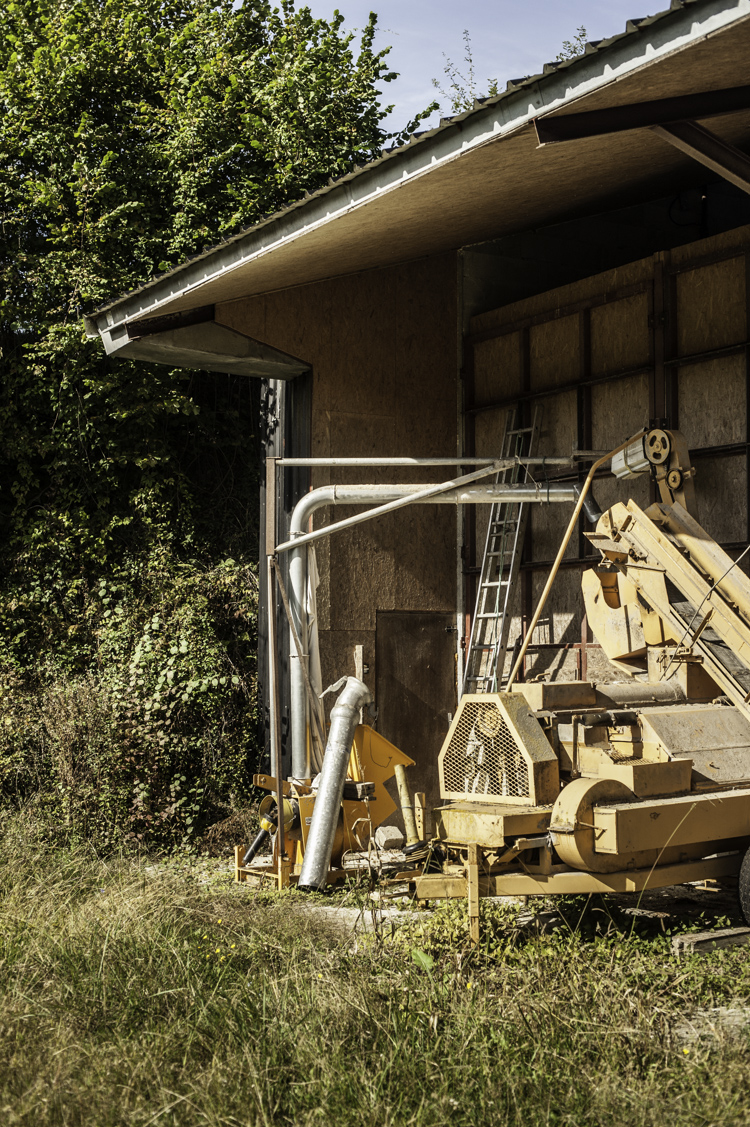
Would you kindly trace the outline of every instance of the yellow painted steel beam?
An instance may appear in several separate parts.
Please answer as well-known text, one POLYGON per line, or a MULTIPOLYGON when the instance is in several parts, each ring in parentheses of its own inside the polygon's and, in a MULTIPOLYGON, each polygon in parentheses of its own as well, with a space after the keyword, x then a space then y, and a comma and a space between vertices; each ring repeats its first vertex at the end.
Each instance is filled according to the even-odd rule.
MULTIPOLYGON (((691 882, 732 876, 739 871, 743 855, 739 853, 647 869, 596 874, 555 867, 550 874, 536 874, 516 871, 479 878, 479 898, 503 896, 579 894, 617 892, 635 892, 691 882)), ((466 876, 447 876, 439 874, 427 874, 415 879, 416 897, 424 900, 467 897, 468 888, 466 876)))
POLYGON ((457 802, 432 810, 436 834, 441 841, 458 845, 473 842, 484 848, 503 847, 507 838, 525 835, 533 835, 545 832, 549 825, 552 807, 515 807, 499 804, 482 804, 470 802, 457 802))
MULTIPOLYGON (((645 514, 631 499, 627 505, 616 504, 597 525, 597 531, 610 532, 619 539, 618 548, 628 551, 626 567, 627 576, 650 606, 662 617, 676 637, 682 638, 689 623, 684 623, 669 602, 664 576, 668 576, 693 606, 700 609, 700 619, 712 610, 710 626, 746 667, 750 670, 750 627, 730 602, 736 592, 716 584, 713 576, 710 583, 658 526, 661 522, 676 536, 676 525, 682 525, 692 536, 694 523, 681 506, 654 505, 645 514)), ((706 669, 742 712, 750 719, 750 703, 746 699, 746 692, 727 669, 717 661, 709 648, 698 637, 690 639, 695 650, 701 655, 706 669)), ((743 597, 740 609, 748 613, 750 608, 743 597)), ((732 568, 732 559, 724 553, 727 568, 732 568)), ((714 556, 722 551, 716 546, 714 556)), ((622 568, 624 560, 616 560, 622 568)))
POLYGON ((604 804, 593 807, 595 852, 609 855, 732 839, 750 837, 750 787, 732 791, 701 793, 629 803, 604 804))

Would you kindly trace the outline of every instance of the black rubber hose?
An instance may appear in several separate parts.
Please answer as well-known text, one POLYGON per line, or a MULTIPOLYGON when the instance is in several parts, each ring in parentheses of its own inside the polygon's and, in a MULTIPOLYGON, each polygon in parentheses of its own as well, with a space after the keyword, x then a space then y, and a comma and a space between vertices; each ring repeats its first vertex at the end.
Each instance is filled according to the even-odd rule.
POLYGON ((243 857, 243 867, 247 866, 254 858, 269 837, 269 831, 266 829, 261 829, 243 857))
MULTIPOLYGON (((587 518, 592 524, 596 524, 603 514, 603 513, 595 499, 592 488, 590 488, 583 502, 583 509, 587 518)), ((574 489, 576 496, 580 496, 582 488, 581 484, 574 484, 574 489)))

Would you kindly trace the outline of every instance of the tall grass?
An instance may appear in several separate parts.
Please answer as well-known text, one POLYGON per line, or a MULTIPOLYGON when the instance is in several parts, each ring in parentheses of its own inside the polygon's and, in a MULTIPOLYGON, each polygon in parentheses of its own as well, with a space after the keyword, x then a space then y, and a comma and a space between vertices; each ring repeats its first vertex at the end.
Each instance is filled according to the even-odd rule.
POLYGON ((665 937, 630 934, 611 924, 598 936, 565 928, 553 936, 500 942, 493 956, 473 954, 459 941, 440 947, 440 916, 424 934, 400 932, 398 940, 341 938, 301 909, 299 895, 259 896, 232 887, 208 888, 174 870, 100 858, 85 849, 47 855, 17 821, 6 829, 0 847, 0 1118, 5 1125, 152 1126, 311 1124, 391 1127, 454 1124, 542 1125, 745 1125, 750 1119, 747 1038, 723 1036, 685 1046, 671 1032, 685 1010, 750 997, 750 960, 742 948, 676 961, 665 937))

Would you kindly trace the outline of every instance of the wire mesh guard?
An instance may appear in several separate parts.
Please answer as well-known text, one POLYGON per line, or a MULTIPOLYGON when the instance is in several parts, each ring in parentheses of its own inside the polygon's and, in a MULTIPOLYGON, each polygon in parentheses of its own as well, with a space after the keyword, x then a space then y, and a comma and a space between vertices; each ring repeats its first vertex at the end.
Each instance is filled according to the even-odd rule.
POLYGON ((446 797, 505 798, 530 799, 530 782, 528 765, 513 737, 496 702, 489 700, 485 702, 467 701, 463 704, 452 738, 441 759, 443 791, 446 797))

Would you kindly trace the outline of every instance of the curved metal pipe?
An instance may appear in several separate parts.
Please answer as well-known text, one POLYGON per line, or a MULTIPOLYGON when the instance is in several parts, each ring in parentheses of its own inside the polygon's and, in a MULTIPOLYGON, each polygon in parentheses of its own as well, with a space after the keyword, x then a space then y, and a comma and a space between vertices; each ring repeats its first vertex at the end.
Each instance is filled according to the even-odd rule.
POLYGON ((329 871, 333 844, 337 828, 344 786, 355 730, 359 722, 360 710, 372 701, 372 694, 365 684, 351 675, 334 685, 333 690, 345 682, 344 688, 331 711, 331 724, 309 831, 298 886, 301 890, 318 891, 325 886, 329 871))
MULTIPOLYGON (((295 628, 304 648, 307 644, 308 628, 306 611, 307 557, 306 541, 298 547, 291 546, 291 542, 305 536, 307 523, 315 511, 326 505, 362 505, 394 501, 422 491, 428 487, 424 484, 330 485, 316 488, 303 496, 292 511, 288 542, 278 546, 277 551, 290 548, 289 583, 289 604, 295 628)), ((537 485, 472 484, 421 500, 419 504, 489 504, 497 502, 575 503, 580 485, 550 483, 537 485)), ((311 772, 307 731, 307 706, 304 676, 293 640, 290 644, 290 710, 292 753, 292 778, 309 779, 311 772)), ((320 536, 327 535, 330 529, 320 529, 320 536)), ((339 523, 336 527, 346 527, 346 521, 339 523)))

